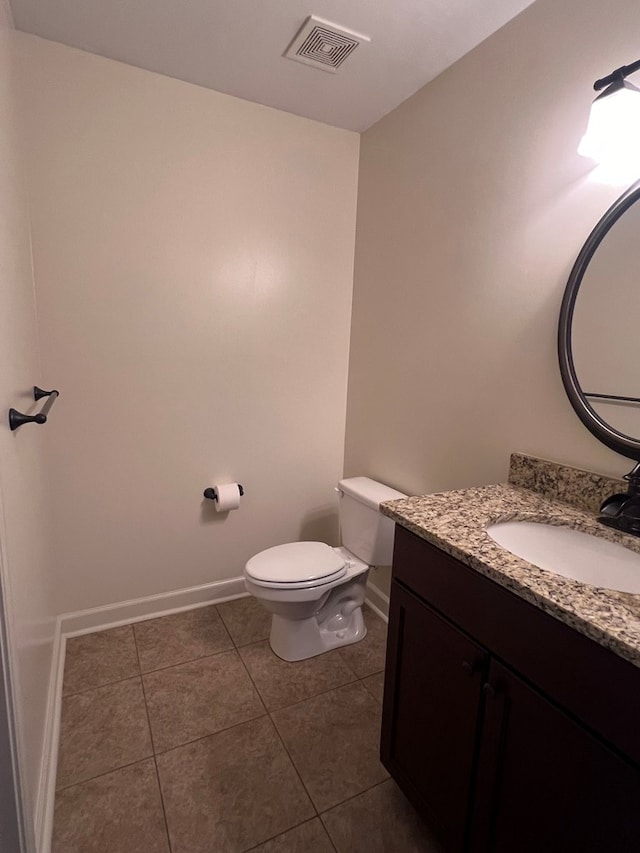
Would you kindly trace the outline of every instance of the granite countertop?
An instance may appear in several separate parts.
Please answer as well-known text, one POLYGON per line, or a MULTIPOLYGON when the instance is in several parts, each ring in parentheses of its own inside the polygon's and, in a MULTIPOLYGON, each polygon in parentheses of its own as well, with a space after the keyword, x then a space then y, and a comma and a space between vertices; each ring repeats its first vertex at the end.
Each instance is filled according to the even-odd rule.
POLYGON ((593 587, 538 568, 501 547, 487 534, 486 527, 492 523, 511 520, 537 521, 566 526, 622 544, 640 554, 640 539, 613 530, 598 523, 594 514, 558 500, 553 500, 528 488, 511 484, 499 484, 407 498, 383 503, 380 508, 384 514, 425 540, 636 665, 640 668, 640 595, 593 587))

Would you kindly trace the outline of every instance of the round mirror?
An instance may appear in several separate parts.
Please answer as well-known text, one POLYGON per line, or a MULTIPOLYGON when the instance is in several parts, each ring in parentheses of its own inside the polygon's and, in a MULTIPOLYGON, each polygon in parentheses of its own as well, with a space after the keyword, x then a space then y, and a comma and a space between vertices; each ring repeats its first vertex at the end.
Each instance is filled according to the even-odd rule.
POLYGON ((560 368, 565 389, 576 412, 584 424, 598 439, 617 452, 640 462, 640 336, 635 325, 636 301, 640 301, 640 202, 640 181, 625 192, 605 214, 589 236, 576 261, 568 281, 561 308, 558 341, 560 368))

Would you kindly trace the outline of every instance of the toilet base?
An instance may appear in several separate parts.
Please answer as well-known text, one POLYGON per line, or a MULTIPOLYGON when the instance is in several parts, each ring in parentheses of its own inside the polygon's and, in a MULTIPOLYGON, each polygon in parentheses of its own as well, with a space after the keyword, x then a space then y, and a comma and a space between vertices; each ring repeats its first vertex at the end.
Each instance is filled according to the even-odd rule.
POLYGON ((300 620, 292 620, 273 613, 270 636, 270 645, 276 655, 286 661, 293 662, 310 658, 339 647, 358 642, 366 636, 367 631, 360 605, 346 614, 335 615, 325 622, 319 621, 321 614, 300 620))

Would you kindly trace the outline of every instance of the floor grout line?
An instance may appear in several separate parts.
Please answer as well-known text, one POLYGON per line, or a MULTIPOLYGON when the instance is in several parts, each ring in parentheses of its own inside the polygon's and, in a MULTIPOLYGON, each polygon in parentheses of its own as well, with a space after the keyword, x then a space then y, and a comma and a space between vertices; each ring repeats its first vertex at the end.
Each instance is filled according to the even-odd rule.
MULTIPOLYGON (((186 658, 172 663, 146 670, 142 668, 135 629, 137 622, 130 622, 117 628, 130 627, 135 650, 138 667, 138 672, 124 677, 108 681, 68 693, 63 693, 63 698, 82 694, 98 688, 120 683, 133 678, 159 672, 185 664, 202 660, 226 652, 236 650, 240 655, 240 649, 268 641, 269 637, 238 644, 234 638, 217 606, 219 605, 206 605, 214 608, 232 645, 213 652, 186 658)), ((363 680, 379 673, 384 670, 384 665, 381 669, 363 676, 359 675, 356 671, 340 654, 341 650, 339 646, 324 653, 337 652, 344 665, 352 672, 358 680, 363 680)), ((166 617, 159 616, 147 621, 158 621, 166 617)), ((93 633, 103 633, 101 630, 93 633)), ((168 614, 172 616, 181 614, 168 614)), ((107 631, 116 629, 104 629, 107 631)), ((89 634, 81 636, 92 636, 89 634)))
POLYGON ((319 817, 319 813, 311 796, 290 753, 285 744, 275 723, 265 704, 246 664, 240 655, 244 667, 252 684, 264 706, 271 724, 281 744, 308 798, 315 813, 315 817, 319 817))
MULTIPOLYGON (((153 756, 164 755, 175 750, 198 742, 205 739, 230 730, 244 724, 265 716, 272 718, 272 715, 294 708, 306 702, 340 689, 363 681, 357 676, 351 681, 340 684, 322 691, 290 704, 272 710, 267 707, 259 690, 246 666, 245 662, 240 658, 261 704, 263 708, 263 713, 230 724, 216 730, 162 749, 156 749, 153 740, 153 734, 151 729, 153 756)), ((379 700, 372 696, 371 692, 367 690, 367 695, 379 704, 379 700)), ((146 700, 146 694, 143 681, 143 692, 146 700)))
POLYGON ((111 774, 151 759, 155 759, 174 751, 231 730, 246 723, 252 722, 269 716, 268 712, 265 712, 246 720, 240 721, 224 728, 176 745, 172 746, 165 750, 154 752, 133 761, 83 779, 56 788, 56 793, 94 780, 111 774))
POLYGON ((62 700, 88 693, 95 690, 117 685, 130 680, 142 678, 142 673, 139 672, 116 680, 103 682, 86 688, 69 693, 63 693, 62 700))
MULTIPOLYGON (((188 664, 197 662, 229 652, 234 650, 242 658, 240 650, 246 648, 251 645, 257 645, 266 641, 268 638, 264 640, 257 641, 239 646, 222 649, 212 653, 186 659, 151 670, 144 670, 113 680, 107 681, 67 693, 63 693, 63 699, 84 694, 105 687, 113 686, 136 678, 140 678, 188 664)), ((363 676, 358 675, 354 669, 343 661, 344 665, 353 673, 354 677, 351 682, 346 682, 333 688, 329 688, 306 698, 313 698, 313 696, 321 694, 353 682, 357 680, 363 682, 367 679, 384 672, 384 668, 375 671, 363 676)), ((306 699, 301 699, 291 705, 282 706, 283 708, 290 707, 306 699)), ((328 654, 335 649, 323 654, 328 654)))
MULTIPOLYGON (((66 671, 66 663, 65 666, 65 672, 63 673, 62 696, 63 700, 98 688, 120 683, 127 680, 141 676, 139 659, 135 642, 135 635, 133 629, 133 624, 119 626, 119 630, 126 627, 130 628, 130 633, 136 656, 136 663, 139 670, 132 674, 119 678, 107 681, 77 690, 73 690, 67 693, 64 689, 64 682, 66 671)), ((69 641, 67 641, 67 659, 70 659, 69 646, 69 641)), ((93 636, 91 634, 82 636, 93 636)), ((76 638, 70 638, 71 641, 76 638)), ((103 633, 99 631, 95 633, 103 633)))
MULTIPOLYGON (((144 683, 144 680, 141 675, 141 681, 143 698, 153 753, 153 760, 163 816, 165 831, 169 853, 172 853, 172 847, 165 804, 156 756, 155 744, 144 683)), ((139 667, 140 667, 140 659, 137 639, 135 635, 135 630, 132 625, 133 640, 139 667)))
POLYGON ((64 699, 138 678, 141 683, 144 705, 151 742, 151 755, 63 787, 57 790, 66 790, 148 760, 153 759, 160 798, 169 853, 172 849, 166 809, 159 772, 158 757, 267 716, 286 755, 311 805, 314 815, 270 837, 247 849, 246 853, 257 849, 262 845, 299 827, 318 819, 333 850, 337 852, 337 848, 322 819, 322 815, 386 783, 388 778, 366 788, 321 812, 317 807, 272 716, 359 682, 369 697, 379 704, 379 700, 363 681, 384 672, 384 668, 361 676, 340 653, 340 649, 328 650, 337 652, 341 663, 354 678, 273 710, 268 708, 243 656, 241 650, 252 645, 265 644, 267 637, 238 645, 217 606, 212 604, 231 646, 213 652, 162 666, 143 672, 140 659, 140 651, 134 622, 128 623, 133 640, 139 673, 63 695, 64 699), (264 711, 253 718, 244 719, 229 726, 162 750, 157 750, 153 735, 150 710, 143 677, 220 655, 235 650, 264 711))
POLYGON ((154 753, 154 757, 160 757, 181 748, 189 746, 204 740, 218 735, 236 728, 240 726, 269 716, 266 711, 255 716, 237 722, 220 729, 178 744, 158 751, 154 753))
MULTIPOLYGON (((268 708, 244 661, 240 658, 263 709, 263 713, 230 724, 216 730, 162 749, 156 749, 152 739, 152 743, 154 751, 154 756, 164 755, 175 750, 203 740, 264 716, 271 718, 273 714, 293 708, 303 703, 362 681, 356 676, 353 680, 327 689, 290 704, 274 709, 268 708)), ((367 694, 379 704, 378 700, 367 689, 367 694)))
POLYGON ((392 780, 392 776, 387 776, 389 777, 373 784, 359 792, 350 796, 319 813, 318 817, 322 820, 322 816, 327 814, 333 810, 367 793, 392 780))
POLYGON ((112 681, 108 681, 68 693, 63 693, 63 699, 87 693, 100 688, 115 685, 136 678, 144 678, 145 676, 164 671, 191 663, 200 661, 232 651, 239 652, 239 648, 243 648, 243 646, 239 647, 232 646, 209 654, 187 659, 150 670, 141 670, 137 673, 118 679, 112 681))
MULTIPOLYGON (((267 713, 270 715, 293 708, 303 703, 356 683, 357 682, 361 683, 365 680, 354 673, 354 678, 350 681, 344 682, 318 692, 289 704, 273 709, 267 709, 267 713)), ((382 703, 375 697, 367 687, 363 684, 368 696, 371 696, 378 704, 382 703)), ((380 674, 383 670, 371 674, 373 675, 380 674)), ((368 678, 369 676, 363 677, 368 678)))
POLYGON ((352 680, 338 684, 310 695, 304 698, 280 707, 266 710, 270 715, 294 708, 304 703, 328 694, 334 691, 357 683, 359 680, 356 675, 352 680))
POLYGON ((228 648, 217 650, 217 651, 192 658, 187 659, 151 670, 146 670, 141 672, 142 677, 162 672, 192 663, 201 661, 227 653, 232 652, 238 653, 238 649, 234 646, 228 648))
POLYGON ((365 688, 369 694, 373 697, 378 704, 382 705, 382 700, 377 696, 373 692, 364 682, 368 679, 375 675, 385 674, 385 668, 379 671, 370 675, 359 678, 359 680, 365 688))
POLYGON ((119 766, 100 773, 98 773, 90 777, 80 779, 68 784, 56 788, 56 794, 95 780, 147 761, 154 758, 153 752, 151 754, 119 766))
POLYGON ((328 838, 334 849, 335 853, 341 853, 335 843, 323 819, 323 815, 326 815, 335 809, 340 807, 349 802, 356 799, 390 781, 391 777, 375 784, 358 793, 351 796, 320 813, 318 817, 328 838))
POLYGON ((296 824, 283 832, 280 832, 241 852, 244 853, 252 853, 257 850, 263 845, 283 836, 292 831, 320 819, 320 824, 335 853, 339 853, 338 852, 323 823, 318 815, 296 824))

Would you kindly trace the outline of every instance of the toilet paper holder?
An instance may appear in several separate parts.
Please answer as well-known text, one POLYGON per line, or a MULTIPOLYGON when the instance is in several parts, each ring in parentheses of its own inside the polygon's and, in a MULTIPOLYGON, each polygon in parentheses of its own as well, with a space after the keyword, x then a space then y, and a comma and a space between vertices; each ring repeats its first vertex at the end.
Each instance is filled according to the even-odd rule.
MULTIPOLYGON (((204 498, 212 500, 217 502, 217 496, 214 489, 211 487, 207 487, 203 493, 204 498)), ((244 489, 242 485, 238 484, 239 493, 241 497, 245 495, 244 489)))

